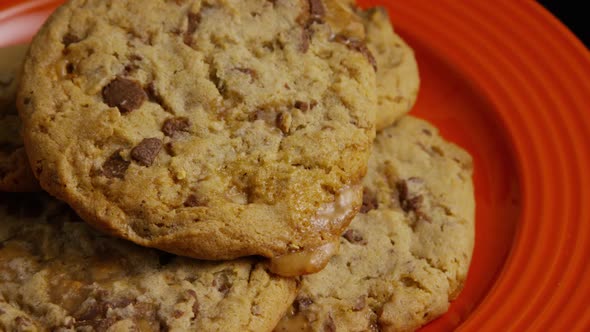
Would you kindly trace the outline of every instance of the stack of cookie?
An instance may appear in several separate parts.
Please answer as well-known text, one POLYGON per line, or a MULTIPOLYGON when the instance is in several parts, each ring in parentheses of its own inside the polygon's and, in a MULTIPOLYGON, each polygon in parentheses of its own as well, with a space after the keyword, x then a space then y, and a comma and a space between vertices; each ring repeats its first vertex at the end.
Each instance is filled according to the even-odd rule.
POLYGON ((0 190, 13 192, 0 195, 0 330, 19 331, 412 331, 444 313, 461 289, 470 263, 474 234, 474 203, 470 155, 442 139, 434 126, 406 114, 414 104, 419 86, 418 69, 411 49, 394 32, 384 9, 360 10, 349 0, 71 0, 57 10, 34 38, 26 57, 19 48, 0 78, 0 190), (48 193, 13 193, 35 191, 41 188, 48 193))

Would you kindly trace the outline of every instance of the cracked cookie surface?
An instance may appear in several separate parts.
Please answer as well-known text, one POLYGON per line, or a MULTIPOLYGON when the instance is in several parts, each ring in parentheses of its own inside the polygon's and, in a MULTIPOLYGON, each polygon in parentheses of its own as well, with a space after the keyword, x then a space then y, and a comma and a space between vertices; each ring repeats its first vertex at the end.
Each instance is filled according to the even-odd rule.
POLYGON ((471 157, 463 150, 443 140, 433 126, 421 120, 407 116, 378 134, 364 185, 363 208, 340 239, 340 255, 334 256, 326 268, 319 273, 302 277, 300 292, 292 307, 274 331, 413 331, 447 311, 449 304, 461 291, 471 259, 474 241, 474 198, 471 157))
POLYGON ((19 118, 15 103, 17 86, 19 81, 18 78, 23 60, 28 46, 15 46, 3 49, 0 61, 0 191, 23 192, 41 190, 30 168, 20 133, 21 122, 19 118))
POLYGON ((225 262, 204 262, 134 245, 130 242, 107 236, 94 230, 85 223, 66 205, 44 194, 18 194, 0 193, 0 302, 0 330, 9 331, 270 331, 292 302, 296 292, 296 281, 268 273, 266 264, 254 259, 243 259, 225 262))
MULTIPOLYGON (((337 240, 361 205, 360 181, 364 174, 374 136, 375 76, 370 53, 362 40, 341 33, 330 12, 335 0, 157 1, 73 0, 57 10, 35 38, 25 66, 18 107, 24 123, 25 143, 35 173, 44 189, 70 204, 90 224, 110 234, 181 255, 205 259, 229 259, 250 254, 276 258, 290 254, 308 253, 337 240)), ((290 275, 318 271, 322 264, 286 272, 274 264, 276 272, 290 275)))

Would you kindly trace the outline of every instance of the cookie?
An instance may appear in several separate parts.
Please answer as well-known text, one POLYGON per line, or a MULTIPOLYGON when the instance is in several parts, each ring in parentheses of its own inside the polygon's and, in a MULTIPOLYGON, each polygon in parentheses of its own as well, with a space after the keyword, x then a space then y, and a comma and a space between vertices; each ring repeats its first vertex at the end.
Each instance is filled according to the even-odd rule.
POLYGON ((361 37, 337 32, 342 24, 330 10, 340 5, 333 0, 161 1, 72 0, 57 10, 35 37, 25 67, 19 98, 20 114, 24 124, 25 145, 35 174, 46 191, 70 204, 90 224, 110 234, 173 253, 203 259, 228 259, 255 254, 271 258, 273 271, 283 275, 297 275, 319 271, 337 250, 338 238, 361 206, 362 182, 374 137, 375 75, 371 54, 361 37))
POLYGON ((39 185, 30 169, 23 142, 19 132, 21 126, 15 103, 17 84, 18 86, 18 77, 27 47, 24 45, 6 48, 1 50, 0 59, 0 191, 11 191, 16 192, 39 191, 39 185))
POLYGON ((16 194, 0 193, 0 315, 0 330, 11 331, 271 331, 296 295, 296 282, 292 279, 279 277, 268 272, 267 265, 255 259, 246 259, 224 262, 207 262, 190 259, 135 245, 130 242, 106 236, 94 230, 80 220, 67 206, 44 194, 16 194))
POLYGON ((474 244, 474 194, 472 182, 472 164, 470 156, 460 148, 443 140, 433 126, 421 120, 407 116, 378 134, 367 177, 364 181, 364 201, 362 210, 341 238, 340 254, 334 257, 325 269, 316 274, 303 277, 300 293, 288 314, 281 322, 275 331, 412 331, 446 312, 450 302, 458 295, 466 278, 474 244))
POLYGON ((378 103, 376 115, 376 130, 381 130, 389 126, 400 117, 410 111, 415 103, 419 91, 420 81, 417 62, 412 49, 394 30, 386 9, 381 7, 376 7, 363 11, 357 9, 357 14, 361 16, 366 30, 366 36, 367 46, 374 56, 377 64, 377 87, 378 103))

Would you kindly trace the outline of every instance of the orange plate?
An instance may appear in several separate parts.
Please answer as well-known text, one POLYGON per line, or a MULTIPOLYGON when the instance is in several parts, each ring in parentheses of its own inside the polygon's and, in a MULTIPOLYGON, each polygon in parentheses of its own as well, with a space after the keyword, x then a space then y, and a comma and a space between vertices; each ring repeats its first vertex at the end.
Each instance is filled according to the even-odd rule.
MULTIPOLYGON (((590 209, 587 205, 590 201, 590 53, 561 23, 534 1, 483 1, 427 0, 401 1, 363 1, 363 5, 385 5, 389 9, 397 30, 416 50, 423 84, 414 113, 435 123, 447 138, 468 149, 474 157, 477 206, 476 246, 471 270, 464 290, 446 315, 425 327, 423 331, 448 331, 456 328, 467 331, 590 331, 590 265, 587 256, 590 251, 590 209)), ((0 5, 0 46, 27 41, 60 0, 4 1, 0 5)))

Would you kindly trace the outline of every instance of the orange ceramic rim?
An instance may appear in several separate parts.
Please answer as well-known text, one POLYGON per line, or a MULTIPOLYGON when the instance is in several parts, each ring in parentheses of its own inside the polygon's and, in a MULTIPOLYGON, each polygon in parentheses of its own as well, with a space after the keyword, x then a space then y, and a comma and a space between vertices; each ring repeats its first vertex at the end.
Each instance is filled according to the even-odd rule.
MULTIPOLYGON (((421 70, 422 88, 414 113, 429 120, 439 127, 444 136, 469 150, 474 158, 477 207, 476 245, 472 266, 463 292, 444 316, 425 327, 423 331, 446 331, 456 329, 464 331, 589 331, 590 326, 590 264, 586 255, 590 250, 590 208, 584 205, 590 201, 590 82, 590 52, 557 20, 534 1, 407 1, 365 0, 362 5, 382 5, 388 8, 397 31, 414 47, 421 70)), ((44 19, 61 0, 40 0, 36 1, 3 1, 0 5, 0 46, 27 41, 44 19)))

